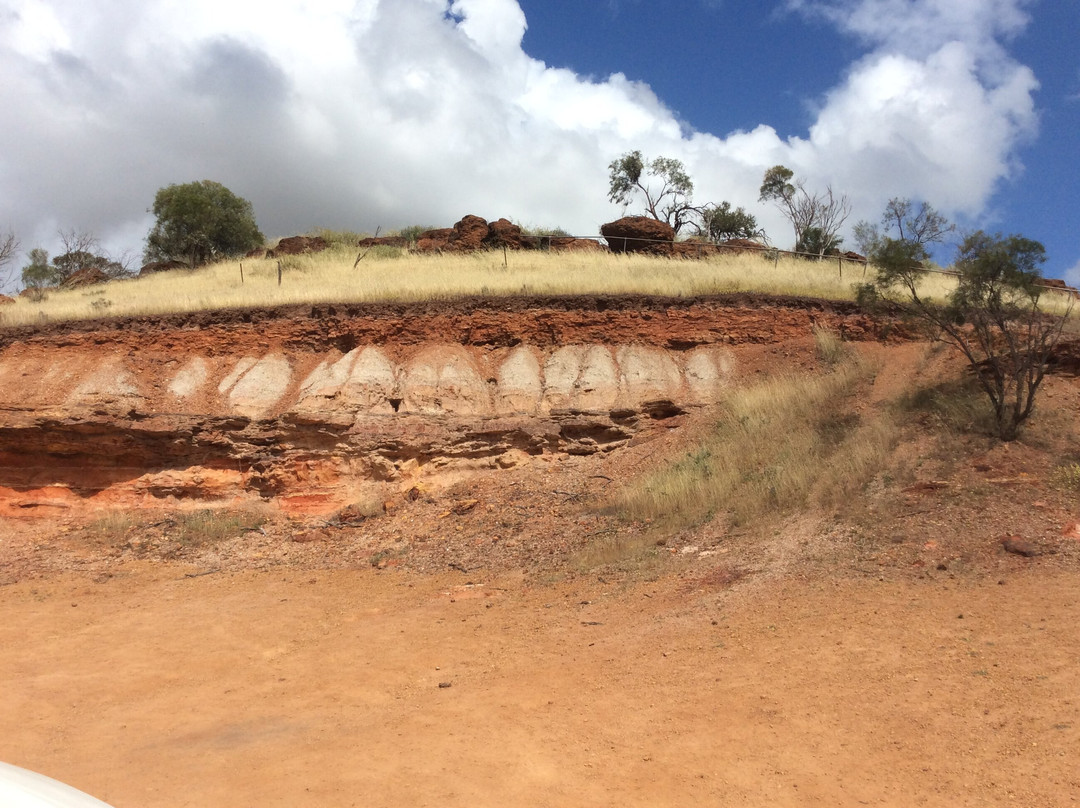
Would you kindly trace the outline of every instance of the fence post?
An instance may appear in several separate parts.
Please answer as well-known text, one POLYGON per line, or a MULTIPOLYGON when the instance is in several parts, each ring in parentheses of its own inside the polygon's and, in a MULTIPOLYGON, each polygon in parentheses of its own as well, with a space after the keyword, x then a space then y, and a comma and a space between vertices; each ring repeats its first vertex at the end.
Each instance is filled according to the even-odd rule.
POLYGON ((244 277, 242 261, 239 265, 240 269, 240 274, 241 280, 242 286, 244 282, 244 277))
POLYGON ((280 287, 282 283, 282 264, 281 260, 278 260, 277 265, 277 272, 278 286, 280 287))
POLYGON ((839 276, 842 280, 843 256, 838 256, 838 262, 839 276))

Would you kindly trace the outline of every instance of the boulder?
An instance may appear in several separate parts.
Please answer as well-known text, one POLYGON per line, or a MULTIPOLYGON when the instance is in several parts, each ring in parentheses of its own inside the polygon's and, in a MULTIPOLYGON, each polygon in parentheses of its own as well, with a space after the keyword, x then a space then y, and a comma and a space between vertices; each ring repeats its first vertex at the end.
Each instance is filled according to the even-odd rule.
POLYGON ((184 262, 173 260, 161 261, 148 263, 141 268, 139 274, 140 277, 150 275, 159 272, 169 271, 179 269, 190 269, 189 265, 184 262))
POLYGON ((484 242, 488 235, 489 230, 487 221, 480 217, 473 215, 467 215, 454 225, 453 232, 449 240, 448 249, 459 252, 471 252, 479 250, 484 247, 484 242))
POLYGON ((306 253, 320 252, 328 248, 329 244, 324 238, 317 236, 296 236, 282 239, 277 245, 266 253, 266 258, 272 258, 289 255, 296 255, 306 253))
POLYGON ((452 236, 455 232, 453 228, 442 228, 423 232, 417 237, 416 250, 419 252, 437 252, 446 249, 452 236))
POLYGON ((483 242, 486 247, 499 248, 505 247, 516 250, 538 247, 538 240, 532 237, 523 236, 520 226, 516 225, 503 217, 488 225, 488 233, 483 242))
POLYGON ((630 216, 602 225, 601 232, 607 241, 612 252, 619 253, 639 252, 666 255, 672 255, 675 234, 674 229, 666 223, 645 216, 630 216))
POLYGON ((608 251, 608 247, 597 240, 585 238, 563 237, 550 237, 549 245, 549 249, 553 251, 578 252, 604 252, 608 251))
POLYGON ((110 280, 109 276, 103 271, 96 267, 85 267, 71 274, 59 284, 60 288, 77 288, 104 283, 110 280))
MULTIPOLYGON (((704 240, 691 240, 676 242, 672 245, 672 254, 685 258, 704 258, 717 255, 723 252, 730 252, 711 242, 704 240)), ((736 250, 738 253, 742 250, 736 250)))
POLYGON ((405 237, 399 236, 385 236, 383 237, 369 237, 361 239, 356 243, 359 248, 370 248, 380 246, 398 248, 406 248, 410 245, 408 241, 405 237))
POLYGON ((1030 558, 1040 555, 1039 549, 1033 544, 1025 540, 1018 536, 1007 535, 1000 538, 999 541, 1006 552, 1030 558))

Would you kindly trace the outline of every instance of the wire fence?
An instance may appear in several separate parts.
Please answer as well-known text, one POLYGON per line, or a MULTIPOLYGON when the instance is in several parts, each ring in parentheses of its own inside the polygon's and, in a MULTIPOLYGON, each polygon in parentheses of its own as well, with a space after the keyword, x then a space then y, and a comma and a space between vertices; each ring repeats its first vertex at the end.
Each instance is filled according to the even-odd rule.
MULTIPOLYGON (((782 255, 823 262, 836 262, 839 274, 842 279, 845 262, 861 267, 863 278, 872 263, 867 257, 854 252, 825 254, 786 250, 747 240, 739 240, 731 242, 697 241, 673 241, 666 239, 657 239, 596 235, 578 236, 566 235, 562 236, 539 236, 539 248, 546 251, 558 246, 551 242, 563 240, 594 241, 616 253, 632 254, 636 252, 666 253, 674 257, 689 257, 704 258, 710 255, 719 255, 758 252, 765 259, 777 265, 782 255), (637 245, 653 245, 668 246, 671 250, 663 250, 650 247, 643 249, 637 245)), ((1059 280, 1042 278, 1036 285, 1046 289, 1065 292, 1080 297, 1080 289, 1070 286, 1059 280)), ((914 268, 925 273, 959 277, 959 271, 936 267, 919 266, 914 268)))

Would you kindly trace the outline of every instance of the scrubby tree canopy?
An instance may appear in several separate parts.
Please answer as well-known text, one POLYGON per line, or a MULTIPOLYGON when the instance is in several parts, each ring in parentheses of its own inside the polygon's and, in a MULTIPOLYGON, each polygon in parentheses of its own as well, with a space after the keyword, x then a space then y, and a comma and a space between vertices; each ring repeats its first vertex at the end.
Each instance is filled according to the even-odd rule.
POLYGON ((28 252, 29 264, 23 267, 21 271, 21 279, 25 287, 32 289, 55 285, 58 281, 56 268, 49 263, 49 257, 46 250, 39 248, 33 248, 28 252))
POLYGON ((658 157, 649 162, 645 160, 640 151, 634 150, 609 163, 609 200, 627 208, 639 194, 643 196, 644 209, 649 216, 672 226, 677 234, 700 213, 691 203, 694 185, 681 161, 673 158, 658 157))
POLYGON ((756 218, 741 207, 733 208, 730 202, 725 201, 716 206, 703 208, 701 212, 702 224, 702 229, 713 241, 721 241, 729 239, 756 239, 761 238, 765 235, 758 225, 756 218))
POLYGON ((263 244, 264 238, 256 223, 251 203, 233 193, 220 183, 204 180, 180 185, 172 185, 158 190, 151 212, 158 218, 147 239, 146 258, 151 261, 168 260, 184 260, 194 267, 229 256, 243 254, 263 244))
POLYGON ((870 259, 877 265, 877 282, 859 289, 860 299, 866 302, 875 295, 933 326, 942 339, 960 351, 971 365, 980 386, 992 404, 997 434, 1003 440, 1014 440, 1022 423, 1033 413, 1036 395, 1043 379, 1051 353, 1059 341, 1071 309, 1071 301, 1064 312, 1050 314, 1040 303, 1046 289, 1041 283, 1040 267, 1046 258, 1043 244, 1015 234, 1007 237, 979 232, 967 237, 960 246, 953 268, 958 272, 956 286, 943 302, 922 296, 922 263, 927 257, 925 245, 913 239, 880 238, 870 259))
POLYGON ((886 237, 925 246, 934 243, 943 243, 948 235, 956 231, 956 227, 927 202, 923 201, 917 205, 907 198, 894 197, 888 201, 878 226, 863 219, 855 225, 853 231, 856 244, 862 252, 868 255, 876 251, 886 237))
POLYGON ((777 165, 765 171, 758 201, 773 202, 789 221, 793 228, 797 251, 812 241, 816 247, 812 252, 824 256, 827 246, 839 244, 838 234, 852 209, 846 195, 836 195, 830 185, 824 192, 809 193, 805 188, 802 180, 796 179, 793 171, 782 165, 777 165))

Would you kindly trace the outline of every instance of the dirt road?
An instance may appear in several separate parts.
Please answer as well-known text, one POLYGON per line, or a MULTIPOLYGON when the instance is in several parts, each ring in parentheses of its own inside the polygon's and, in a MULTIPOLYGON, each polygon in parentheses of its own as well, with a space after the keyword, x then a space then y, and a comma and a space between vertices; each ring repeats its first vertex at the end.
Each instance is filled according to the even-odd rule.
POLYGON ((728 588, 697 588, 676 577, 608 584, 593 575, 539 585, 512 574, 463 586, 464 576, 443 579, 396 570, 228 572, 194 577, 185 565, 134 563, 107 578, 65 573, 0 587, 0 759, 63 779, 122 808, 203 806, 811 805, 1069 805, 1080 799, 1080 678, 1076 572, 1029 567, 1006 576, 933 574, 926 579, 749 580, 728 588))

